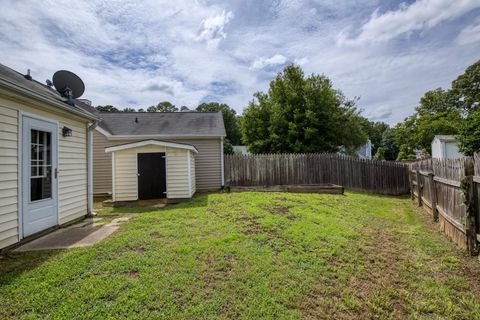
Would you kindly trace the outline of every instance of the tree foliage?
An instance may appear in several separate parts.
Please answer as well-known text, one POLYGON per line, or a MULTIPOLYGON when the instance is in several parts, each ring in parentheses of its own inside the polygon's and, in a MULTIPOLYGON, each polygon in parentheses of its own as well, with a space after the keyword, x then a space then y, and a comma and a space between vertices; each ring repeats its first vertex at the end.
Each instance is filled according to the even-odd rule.
POLYGON ((180 110, 174 105, 170 102, 166 101, 164 101, 159 103, 155 106, 153 105, 147 108, 146 112, 176 112, 180 110))
POLYGON ((370 121, 364 117, 362 120, 362 127, 367 136, 370 140, 372 144, 372 154, 376 154, 378 148, 383 147, 383 136, 384 132, 390 128, 389 125, 383 122, 375 121, 370 121))
POLYGON ((398 155, 396 160, 399 161, 408 160, 412 160, 416 159, 416 156, 413 150, 413 149, 406 145, 401 145, 399 151, 398 155))
POLYGON ((347 100, 340 90, 333 88, 331 81, 325 76, 312 74, 306 78, 300 66, 289 65, 271 82, 267 93, 255 93, 254 98, 245 110, 241 120, 241 127, 243 140, 251 152, 255 153, 316 152, 336 152, 341 145, 351 152, 366 142, 367 137, 362 128, 360 115, 355 106, 355 101, 347 100))
MULTIPOLYGON (((226 133, 226 139, 228 139, 228 143, 231 143, 233 145, 237 145, 241 144, 240 136, 240 132, 239 121, 235 110, 227 105, 215 102, 211 102, 209 103, 203 103, 199 105, 196 109, 196 111, 201 112, 209 112, 213 111, 222 112, 226 133)), ((227 144, 227 141, 225 141, 225 145, 227 144)), ((224 145, 224 151, 226 149, 224 145)), ((233 147, 232 152, 233 154, 233 147)))
POLYGON ((451 94, 454 100, 457 107, 458 108, 468 112, 468 111, 480 108, 480 60, 468 67, 465 72, 452 82, 452 87, 451 94))
POLYGON ((417 150, 431 152, 431 143, 435 135, 442 134, 448 135, 449 134, 456 135, 459 143, 460 150, 467 155, 480 151, 479 146, 477 142, 480 141, 480 130, 476 130, 475 125, 478 124, 477 120, 478 114, 477 112, 480 108, 480 60, 467 68, 465 72, 452 82, 452 87, 448 90, 444 90, 440 88, 426 92, 422 98, 414 113, 396 126, 395 133, 397 144, 405 147, 403 151, 410 150, 417 150))
POLYGON ((462 123, 460 127, 458 136, 459 148, 461 152, 468 156, 472 156, 476 152, 480 152, 480 108, 475 110, 471 110, 466 118, 462 123))
POLYGON ((135 112, 137 111, 133 108, 129 107, 126 107, 120 111, 125 112, 135 112))
POLYGON ((374 159, 377 160, 385 160, 385 151, 383 147, 378 147, 376 152, 374 156, 374 159))
POLYGON ((111 105, 107 105, 101 106, 103 105, 99 105, 95 108, 100 112, 119 112, 119 109, 111 105))
POLYGON ((395 138, 395 130, 391 128, 389 128, 383 132, 381 145, 384 150, 385 156, 385 160, 393 161, 396 160, 399 152, 399 147, 395 138))
POLYGON ((453 106, 449 92, 441 89, 437 89, 426 92, 420 100, 420 104, 415 108, 416 112, 397 125, 395 134, 398 145, 405 146, 409 149, 414 150, 414 149, 423 151, 427 153, 431 153, 431 143, 435 135, 444 134, 457 134, 459 125, 462 119, 460 111, 453 106))

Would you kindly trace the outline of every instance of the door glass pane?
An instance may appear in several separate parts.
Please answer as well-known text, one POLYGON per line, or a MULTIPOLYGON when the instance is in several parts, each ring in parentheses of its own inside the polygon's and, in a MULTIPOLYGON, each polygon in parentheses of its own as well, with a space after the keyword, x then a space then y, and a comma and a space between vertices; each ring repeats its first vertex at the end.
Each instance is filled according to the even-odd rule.
POLYGON ((35 201, 50 198, 52 197, 52 169, 51 158, 52 160, 51 151, 51 134, 52 133, 33 129, 31 131, 31 142, 30 167, 31 165, 30 174, 31 172, 30 181, 31 201, 35 201))

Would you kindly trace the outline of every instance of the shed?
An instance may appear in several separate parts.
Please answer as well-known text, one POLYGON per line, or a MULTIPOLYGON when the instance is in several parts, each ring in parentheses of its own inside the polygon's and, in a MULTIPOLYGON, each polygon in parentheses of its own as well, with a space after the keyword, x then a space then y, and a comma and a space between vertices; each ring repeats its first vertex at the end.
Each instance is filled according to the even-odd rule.
POLYGON ((195 157, 198 152, 194 145, 151 139, 112 146, 105 148, 105 153, 112 153, 112 201, 117 202, 167 198, 170 203, 192 198, 196 190, 195 177, 195 157))
POLYGON ((93 193, 100 195, 109 195, 113 194, 112 177, 112 153, 104 150, 109 147, 143 141, 150 139, 190 145, 195 147, 198 152, 195 157, 195 168, 196 174, 195 179, 196 191, 212 191, 220 189, 224 185, 223 166, 223 141, 226 134, 223 119, 222 112, 137 112, 133 113, 125 112, 95 112, 101 120, 93 133, 93 193))
POLYGON ((454 159, 463 158, 464 156, 460 151, 454 135, 436 135, 432 142, 432 158, 445 159, 454 159))

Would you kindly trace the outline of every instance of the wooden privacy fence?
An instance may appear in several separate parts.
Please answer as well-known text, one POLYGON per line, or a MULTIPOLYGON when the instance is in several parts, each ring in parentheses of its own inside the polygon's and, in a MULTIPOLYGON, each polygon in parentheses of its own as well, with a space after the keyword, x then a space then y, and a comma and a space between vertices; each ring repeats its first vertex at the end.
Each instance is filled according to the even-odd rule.
POLYGON ((336 184, 352 190, 394 195, 409 193, 408 165, 400 163, 383 161, 369 160, 334 154, 262 154, 260 155, 225 155, 225 180, 227 186, 261 186, 284 185, 325 184, 336 184))
POLYGON ((440 229, 456 243, 467 250, 473 255, 478 254, 480 235, 479 195, 480 191, 480 155, 476 154, 474 158, 468 157, 461 159, 440 160, 436 159, 423 160, 410 164, 411 197, 418 205, 423 207, 432 217, 434 221, 439 221, 440 229))

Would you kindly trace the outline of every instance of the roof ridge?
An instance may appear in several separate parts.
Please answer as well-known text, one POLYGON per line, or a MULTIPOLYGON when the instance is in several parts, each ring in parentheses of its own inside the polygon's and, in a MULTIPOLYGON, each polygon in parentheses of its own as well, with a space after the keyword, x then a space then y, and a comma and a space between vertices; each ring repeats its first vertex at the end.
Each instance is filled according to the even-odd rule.
POLYGON ((162 111, 150 112, 146 111, 142 112, 136 111, 130 111, 126 112, 120 111, 109 112, 101 111, 97 111, 101 114, 187 114, 196 113, 194 114, 203 113, 221 113, 221 111, 162 111))

